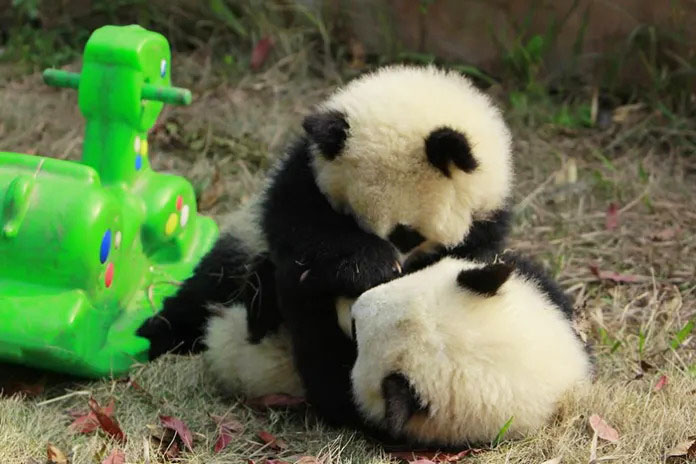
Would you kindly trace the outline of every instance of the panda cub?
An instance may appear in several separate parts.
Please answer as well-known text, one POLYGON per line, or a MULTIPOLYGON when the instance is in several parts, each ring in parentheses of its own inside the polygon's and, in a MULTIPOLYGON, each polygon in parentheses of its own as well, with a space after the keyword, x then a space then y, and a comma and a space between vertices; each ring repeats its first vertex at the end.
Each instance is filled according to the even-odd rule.
POLYGON ((151 341, 151 359, 167 351, 188 352, 204 348, 199 342, 211 316, 210 304, 240 304, 248 310, 246 323, 253 343, 284 327, 289 333, 295 363, 308 399, 327 422, 341 424, 356 419, 350 396, 350 372, 356 357, 354 342, 341 331, 334 309, 338 298, 355 298, 365 291, 400 276, 405 260, 420 256, 439 256, 449 253, 476 259, 494 254, 501 248, 509 226, 507 204, 512 184, 511 139, 502 116, 489 99, 460 74, 429 67, 394 66, 361 76, 337 91, 302 122, 304 133, 269 176, 266 187, 247 208, 248 225, 224 234, 175 296, 166 300, 162 312, 146 322, 138 332, 151 341))
POLYGON ((578 384, 588 381, 591 373, 591 361, 583 343, 571 326, 571 305, 558 286, 534 265, 512 254, 503 254, 501 262, 481 262, 452 258, 445 258, 420 271, 374 288, 362 294, 352 306, 353 331, 357 341, 358 355, 351 374, 355 404, 369 423, 394 437, 425 446, 458 446, 490 442, 509 419, 513 418, 506 436, 520 438, 548 423, 561 396, 578 384))

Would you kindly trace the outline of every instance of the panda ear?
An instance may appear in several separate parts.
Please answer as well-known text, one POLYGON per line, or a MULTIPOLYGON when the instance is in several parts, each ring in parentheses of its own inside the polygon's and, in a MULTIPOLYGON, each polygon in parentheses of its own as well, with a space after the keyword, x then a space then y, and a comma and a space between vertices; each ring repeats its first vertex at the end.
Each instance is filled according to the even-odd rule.
POLYGON ((345 114, 339 111, 334 110, 311 114, 303 120, 303 128, 311 141, 317 144, 321 152, 327 159, 331 160, 340 154, 345 144, 349 127, 345 114))
POLYGON ((445 176, 450 177, 450 163, 452 163, 458 168, 468 173, 476 169, 478 164, 471 151, 470 145, 465 135, 453 129, 446 127, 442 127, 432 131, 425 139, 425 149, 428 160, 431 164, 442 172, 445 176))
POLYGON ((417 394, 410 385, 409 381, 402 373, 392 373, 383 379, 382 384, 382 392, 385 402, 385 419, 388 430, 392 435, 396 436, 400 435, 408 421, 412 417, 414 413, 426 410, 428 408, 422 406, 417 394))
POLYGON ((494 296, 502 285, 507 281, 514 269, 512 265, 504 263, 494 263, 481 268, 469 269, 461 271, 457 277, 457 281, 460 286, 465 289, 487 297, 494 296))

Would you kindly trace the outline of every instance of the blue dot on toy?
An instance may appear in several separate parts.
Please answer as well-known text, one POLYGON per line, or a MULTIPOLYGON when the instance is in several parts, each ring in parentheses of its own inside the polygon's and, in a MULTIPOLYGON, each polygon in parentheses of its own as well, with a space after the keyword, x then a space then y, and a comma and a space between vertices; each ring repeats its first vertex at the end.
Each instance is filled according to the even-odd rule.
POLYGON ((103 237, 100 248, 100 261, 103 265, 105 263, 108 257, 110 249, 111 241, 111 230, 107 229, 103 237))
POLYGON ((138 154, 135 159, 135 168, 136 170, 140 170, 142 166, 142 156, 139 154, 138 154))
POLYGON ((162 59, 160 65, 160 75, 163 79, 164 78, 166 74, 167 62, 165 59, 162 59))

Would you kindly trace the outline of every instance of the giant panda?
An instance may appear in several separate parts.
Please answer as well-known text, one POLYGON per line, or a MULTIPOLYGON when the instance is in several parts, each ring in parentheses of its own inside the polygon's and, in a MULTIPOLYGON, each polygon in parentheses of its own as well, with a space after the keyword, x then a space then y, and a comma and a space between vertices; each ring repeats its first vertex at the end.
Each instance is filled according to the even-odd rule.
POLYGON ((362 294, 351 307, 352 332, 357 342, 358 355, 351 373, 354 402, 368 423, 395 439, 402 439, 414 445, 447 447, 491 443, 506 422, 513 419, 505 437, 520 438, 533 432, 549 422, 562 395, 590 380, 592 365, 588 350, 571 325, 572 306, 557 285, 534 264, 516 255, 505 253, 496 261, 476 261, 447 257, 419 271, 373 288, 362 294))
POLYGON ((390 66, 357 78, 333 94, 302 122, 304 133, 269 175, 266 186, 247 209, 246 217, 252 228, 235 223, 243 238, 234 231, 223 236, 173 298, 166 299, 162 312, 145 322, 138 333, 151 340, 151 359, 167 351, 190 352, 206 348, 200 341, 211 316, 210 303, 242 304, 247 310, 250 339, 257 342, 283 325, 290 335, 294 361, 309 400, 328 423, 341 424, 359 421, 351 400, 350 372, 356 357, 355 344, 341 331, 334 308, 338 297, 355 298, 368 289, 401 276, 404 261, 415 256, 438 256, 448 253, 474 258, 489 256, 500 250, 508 229, 509 215, 507 207, 513 181, 510 134, 498 109, 462 75, 429 67, 390 66))

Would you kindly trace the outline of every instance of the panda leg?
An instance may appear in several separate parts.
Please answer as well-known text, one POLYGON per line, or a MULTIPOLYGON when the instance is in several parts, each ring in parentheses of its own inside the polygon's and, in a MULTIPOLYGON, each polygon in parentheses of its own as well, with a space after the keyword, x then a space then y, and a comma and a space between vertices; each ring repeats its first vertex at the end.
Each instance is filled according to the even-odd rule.
POLYGON ((333 426, 359 426, 361 422, 352 398, 352 388, 350 373, 357 355, 356 345, 341 329, 337 320, 336 304, 335 297, 328 295, 299 295, 297 291, 289 294, 283 294, 280 303, 283 320, 289 331, 291 338, 295 365, 301 378, 307 399, 324 421, 333 426))
POLYGON ((162 311, 146 320, 136 333, 141 336, 150 340, 149 358, 154 359, 167 352, 180 354, 200 352, 205 348, 201 342, 207 321, 213 315, 208 307, 212 303, 226 303, 237 301, 246 305, 250 313, 248 322, 252 338, 261 338, 266 331, 277 327, 280 320, 275 306, 275 294, 273 290, 273 268, 264 255, 256 256, 247 251, 242 242, 228 234, 220 238, 209 253, 203 258, 194 271, 193 275, 184 282, 178 292, 164 301, 162 311), (268 288, 270 295, 266 297, 265 292, 268 288))

